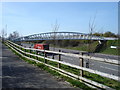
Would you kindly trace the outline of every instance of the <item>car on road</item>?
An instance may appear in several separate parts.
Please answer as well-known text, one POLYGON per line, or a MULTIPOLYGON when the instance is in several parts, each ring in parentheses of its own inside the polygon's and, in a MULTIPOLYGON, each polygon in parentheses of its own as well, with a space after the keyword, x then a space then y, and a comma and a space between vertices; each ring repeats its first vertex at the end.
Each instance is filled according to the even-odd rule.
POLYGON ((47 44, 35 44, 34 47, 36 49, 45 50, 49 50, 49 45, 47 44))

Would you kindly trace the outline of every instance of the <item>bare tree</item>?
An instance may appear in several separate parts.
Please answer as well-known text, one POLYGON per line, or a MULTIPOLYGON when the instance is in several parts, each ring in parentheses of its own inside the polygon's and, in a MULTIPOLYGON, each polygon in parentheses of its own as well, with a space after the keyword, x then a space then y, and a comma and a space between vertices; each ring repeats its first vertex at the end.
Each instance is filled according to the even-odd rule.
POLYGON ((89 24, 89 29, 90 41, 87 43, 89 43, 88 46, 88 52, 91 52, 92 50, 91 44, 90 46, 92 39, 91 41, 93 33, 95 30, 96 24, 95 26, 95 21, 97 12, 96 12, 92 21, 91 22, 91 18, 90 17, 89 24))
POLYGON ((89 24, 89 32, 92 37, 93 32, 95 29, 96 25, 95 25, 96 13, 94 17, 92 22, 91 24, 91 19, 90 17, 89 24))
POLYGON ((8 39, 11 40, 12 40, 19 37, 19 33, 16 31, 12 32, 14 33, 10 33, 8 39))
POLYGON ((4 28, 3 28, 1 32, 2 41, 4 42, 4 41, 6 37, 7 33, 4 28))
POLYGON ((53 35, 54 44, 53 49, 55 52, 55 46, 57 42, 56 37, 57 33, 59 29, 60 24, 59 26, 57 19, 55 23, 56 24, 54 24, 52 29, 54 34, 53 35))

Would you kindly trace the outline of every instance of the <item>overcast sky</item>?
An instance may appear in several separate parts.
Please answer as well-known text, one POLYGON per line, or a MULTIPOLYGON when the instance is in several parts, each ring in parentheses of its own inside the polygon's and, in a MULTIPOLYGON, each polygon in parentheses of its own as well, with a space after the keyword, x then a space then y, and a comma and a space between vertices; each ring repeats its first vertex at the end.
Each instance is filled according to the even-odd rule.
POLYGON ((107 31, 110 31, 114 33, 118 33, 118 3, 116 2, 6 2, 2 3, 2 26, 0 27, 5 28, 6 24, 7 26, 7 32, 8 34, 12 32, 17 30, 22 36, 34 34, 39 33, 51 32, 56 20, 57 20, 60 25, 60 27, 58 31, 72 32, 89 33, 89 20, 92 24, 92 20, 93 21, 95 16, 96 16, 95 21, 95 27, 94 32, 98 32, 103 33, 107 31))

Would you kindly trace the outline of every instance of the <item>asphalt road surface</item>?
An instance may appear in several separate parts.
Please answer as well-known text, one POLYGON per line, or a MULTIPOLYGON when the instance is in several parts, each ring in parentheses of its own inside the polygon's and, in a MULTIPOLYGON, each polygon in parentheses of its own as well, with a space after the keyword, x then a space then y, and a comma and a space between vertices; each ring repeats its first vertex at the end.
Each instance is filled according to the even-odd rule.
MULTIPOLYGON (((90 68, 91 69, 100 71, 106 73, 118 76, 120 76, 120 70, 119 72, 120 66, 118 65, 117 65, 106 63, 93 60, 90 60, 84 59, 84 67, 90 68)), ((63 56, 62 54, 61 59, 64 61, 72 64, 79 65, 80 65, 80 61, 79 58, 67 56, 63 56)), ((88 55, 92 56, 105 58, 110 59, 120 60, 117 58, 120 58, 120 57, 119 57, 115 55, 111 55, 96 53, 92 53, 88 55)), ((80 53, 84 51, 73 50, 60 48, 55 48, 55 51, 57 51, 61 50, 62 52, 69 53, 79 54, 80 53)), ((33 46, 31 46, 31 44, 22 43, 22 45, 28 47, 32 47, 33 48, 33 46)), ((52 47, 50 47, 50 50, 54 50, 54 48, 52 47)), ((58 55, 57 56, 56 54, 55 59, 58 59, 58 55)), ((52 56, 48 56, 51 58, 52 58, 52 56)))
POLYGON ((2 88, 59 88, 57 89, 62 88, 66 88, 72 90, 76 90, 76 88, 74 88, 68 83, 62 80, 58 79, 45 71, 44 71, 37 67, 22 60, 17 56, 10 50, 5 46, 3 44, 2 51, 2 88))
MULTIPOLYGON (((106 73, 118 76, 120 76, 120 69, 119 71, 120 67, 119 65, 117 65, 111 64, 97 61, 93 60, 84 59, 84 67, 90 68, 91 69, 100 71, 106 73)), ((68 62, 76 65, 80 65, 80 61, 79 58, 67 56, 62 56, 62 60, 66 62, 68 62)), ((119 60, 118 58, 120 58, 120 57, 113 55, 102 54, 96 53, 92 53, 88 55, 92 56, 99 57, 112 59, 119 60)), ((64 52, 72 53, 77 54, 81 53, 81 52, 77 50, 73 50, 60 48, 55 48, 55 51, 59 51, 60 50, 64 52)), ((53 50, 53 47, 51 47, 50 50, 53 50)), ((56 55, 56 60, 58 58, 56 55)))

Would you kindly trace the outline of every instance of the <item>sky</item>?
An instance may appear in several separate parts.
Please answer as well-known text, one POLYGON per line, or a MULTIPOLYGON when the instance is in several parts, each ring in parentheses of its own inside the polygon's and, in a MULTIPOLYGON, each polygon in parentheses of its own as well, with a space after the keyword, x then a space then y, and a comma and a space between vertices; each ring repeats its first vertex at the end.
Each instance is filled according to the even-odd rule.
POLYGON ((109 31, 110 31, 117 34, 118 32, 118 3, 116 2, 4 2, 1 4, 0 2, 0 6, 2 5, 2 11, 0 7, 0 9, 0 10, 2 14, 0 14, 0 19, 2 19, 2 23, 0 26, 2 29, 6 27, 7 24, 7 35, 8 35, 14 31, 18 31, 19 32, 21 36, 23 36, 41 33, 52 32, 53 30, 54 25, 57 19, 59 26, 58 32, 74 32, 85 33, 89 33, 89 21, 91 24, 94 20, 95 29, 94 28, 93 33, 97 32, 102 33, 109 31), (95 22, 94 19, 94 17, 95 18, 95 22))

